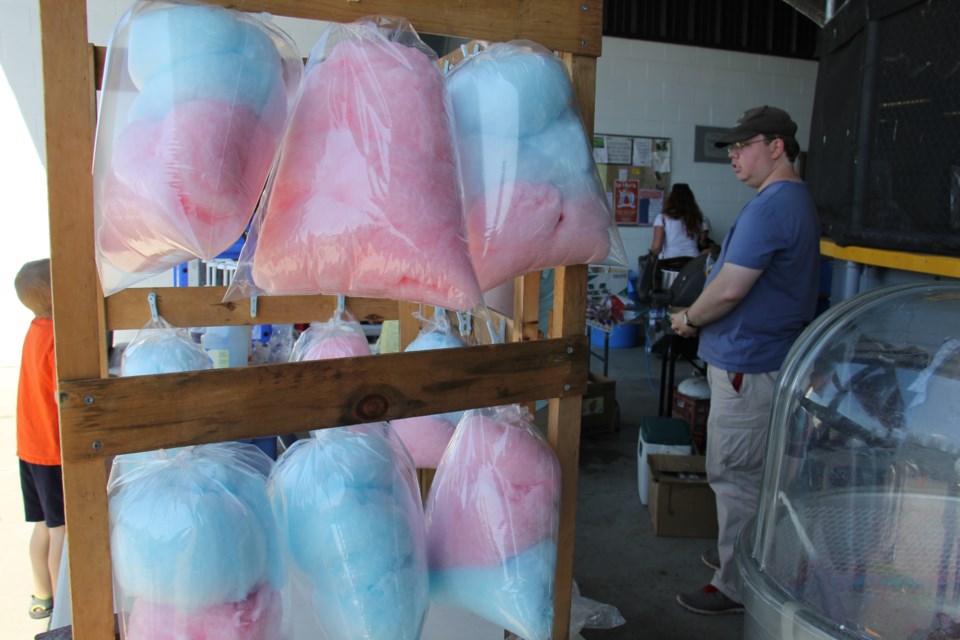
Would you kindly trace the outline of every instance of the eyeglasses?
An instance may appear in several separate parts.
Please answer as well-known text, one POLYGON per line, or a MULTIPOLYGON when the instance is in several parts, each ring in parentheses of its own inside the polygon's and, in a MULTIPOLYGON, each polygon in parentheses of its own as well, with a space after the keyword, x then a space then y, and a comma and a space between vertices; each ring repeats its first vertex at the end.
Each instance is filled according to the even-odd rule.
POLYGON ((743 149, 753 144, 762 142, 765 143, 768 141, 765 139, 761 139, 748 142, 739 142, 733 143, 727 146, 727 150, 728 156, 737 155, 741 153, 743 149))

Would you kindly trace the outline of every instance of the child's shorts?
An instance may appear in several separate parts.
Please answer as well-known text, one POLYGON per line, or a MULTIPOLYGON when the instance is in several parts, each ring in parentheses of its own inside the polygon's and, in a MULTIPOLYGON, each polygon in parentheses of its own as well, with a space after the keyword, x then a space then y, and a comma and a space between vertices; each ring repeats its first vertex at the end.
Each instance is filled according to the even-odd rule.
POLYGON ((62 474, 62 467, 58 465, 41 465, 29 463, 19 460, 19 467, 26 522, 45 522, 47 527, 53 528, 65 525, 62 474))

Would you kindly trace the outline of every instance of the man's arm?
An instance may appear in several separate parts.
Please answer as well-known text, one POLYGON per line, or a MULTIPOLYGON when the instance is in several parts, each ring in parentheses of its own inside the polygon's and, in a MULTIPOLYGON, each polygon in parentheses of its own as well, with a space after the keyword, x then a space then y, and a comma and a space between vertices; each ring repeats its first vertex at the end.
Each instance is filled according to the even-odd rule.
POLYGON ((674 331, 685 338, 696 334, 698 328, 726 316, 747 295, 762 273, 762 270, 752 269, 729 263, 725 263, 719 272, 690 307, 685 310, 690 324, 684 324, 684 311, 680 310, 672 315, 671 324, 674 331))

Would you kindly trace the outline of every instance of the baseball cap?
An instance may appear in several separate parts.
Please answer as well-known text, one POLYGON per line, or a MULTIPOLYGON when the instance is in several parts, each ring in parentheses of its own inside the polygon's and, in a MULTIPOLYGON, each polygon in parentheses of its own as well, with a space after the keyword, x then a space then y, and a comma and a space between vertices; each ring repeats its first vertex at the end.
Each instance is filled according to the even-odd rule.
POLYGON ((726 134, 715 141, 715 147, 722 148, 733 143, 746 141, 758 135, 793 138, 797 130, 797 126, 788 113, 781 109, 765 105, 747 110, 739 118, 736 125, 726 134))

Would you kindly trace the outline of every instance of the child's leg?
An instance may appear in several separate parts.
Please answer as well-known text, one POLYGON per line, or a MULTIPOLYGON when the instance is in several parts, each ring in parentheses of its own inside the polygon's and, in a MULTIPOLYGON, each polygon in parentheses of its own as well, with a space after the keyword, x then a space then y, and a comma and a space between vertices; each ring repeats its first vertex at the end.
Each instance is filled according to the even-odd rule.
POLYGON ((51 579, 48 559, 51 549, 51 540, 50 531, 44 522, 36 522, 29 543, 30 558, 34 585, 34 597, 41 600, 49 599, 53 594, 53 585, 51 579))
POLYGON ((56 594, 57 590, 65 536, 65 525, 56 527, 48 528, 49 536, 48 564, 51 583, 51 594, 56 594))

